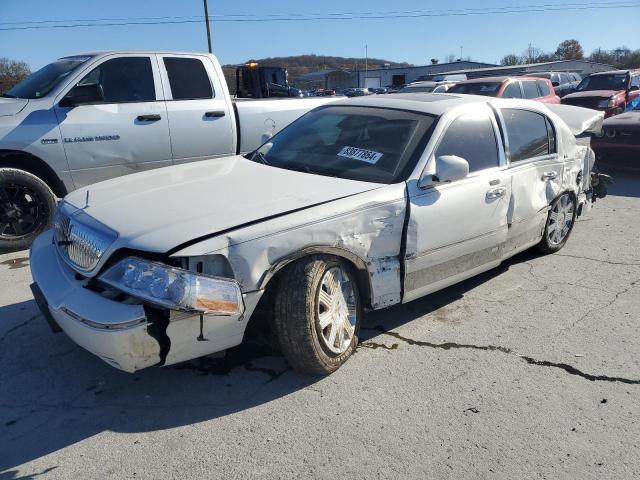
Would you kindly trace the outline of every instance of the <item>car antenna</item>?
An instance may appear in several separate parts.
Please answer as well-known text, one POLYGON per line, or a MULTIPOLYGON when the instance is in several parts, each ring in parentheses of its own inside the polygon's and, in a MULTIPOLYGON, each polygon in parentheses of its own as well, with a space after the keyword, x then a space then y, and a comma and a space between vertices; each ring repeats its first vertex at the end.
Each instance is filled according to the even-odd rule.
POLYGON ((87 209, 89 206, 89 198, 90 192, 88 189, 86 192, 86 196, 84 209, 87 209))

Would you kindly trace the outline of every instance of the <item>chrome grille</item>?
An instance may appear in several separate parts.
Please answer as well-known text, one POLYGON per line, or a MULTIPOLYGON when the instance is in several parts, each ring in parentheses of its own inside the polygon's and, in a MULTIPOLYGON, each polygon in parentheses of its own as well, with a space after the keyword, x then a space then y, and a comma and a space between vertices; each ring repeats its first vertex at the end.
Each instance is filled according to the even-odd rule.
POLYGON ((63 202, 57 209, 54 223, 56 243, 59 251, 63 257, 74 269, 84 272, 90 271, 95 268, 106 251, 117 238, 117 234, 94 219, 83 211, 63 202))

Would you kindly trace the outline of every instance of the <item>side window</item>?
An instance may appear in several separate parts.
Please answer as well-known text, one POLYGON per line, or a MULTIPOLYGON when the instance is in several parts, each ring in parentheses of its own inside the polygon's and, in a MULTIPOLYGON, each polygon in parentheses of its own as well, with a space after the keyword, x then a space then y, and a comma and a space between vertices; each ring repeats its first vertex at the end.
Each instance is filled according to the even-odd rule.
POLYGON ((105 61, 84 77, 78 84, 83 85, 99 84, 102 89, 105 103, 144 102, 156 101, 155 88, 150 57, 122 57, 105 61))
POLYGON ((522 98, 520 87, 518 82, 513 82, 508 85, 507 86, 504 91, 502 97, 505 98, 522 98))
POLYGON ((560 78, 560 84, 563 85, 570 82, 568 81, 570 81, 566 73, 561 73, 559 74, 560 78))
POLYGON ((163 60, 167 73, 170 85, 173 100, 209 99, 214 97, 214 93, 208 76, 205 67, 200 59, 179 57, 165 57, 163 60))
POLYGON ((534 99, 539 97, 538 87, 537 86, 536 81, 522 81, 524 96, 525 99, 534 99))
POLYGON ((635 90, 640 89, 640 76, 632 76, 630 86, 631 88, 636 87, 635 90))
POLYGON ((470 173, 476 171, 498 166, 499 162, 498 148, 493 125, 488 115, 484 114, 466 114, 453 121, 444 134, 436 151, 436 157, 447 155, 453 155, 461 157, 468 161, 470 173))
POLYGON ((540 96, 542 97, 550 95, 550 90, 548 85, 546 81, 542 80, 539 80, 535 83, 537 83, 539 92, 540 92, 540 96))
POLYGON ((510 162, 516 162, 554 153, 556 148, 555 143, 555 134, 552 127, 546 117, 538 113, 526 110, 512 109, 502 109, 502 113, 504 121, 509 148, 510 158, 510 162))

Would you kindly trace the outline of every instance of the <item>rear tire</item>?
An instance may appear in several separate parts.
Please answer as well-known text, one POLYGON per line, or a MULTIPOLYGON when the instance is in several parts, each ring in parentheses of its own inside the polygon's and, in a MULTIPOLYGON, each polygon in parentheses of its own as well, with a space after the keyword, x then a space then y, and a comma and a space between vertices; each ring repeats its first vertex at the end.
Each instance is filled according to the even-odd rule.
POLYGON ((563 248, 569 238, 575 223, 577 212, 577 208, 575 198, 571 193, 565 192, 556 199, 552 204, 548 216, 542 240, 536 247, 541 252, 547 254, 554 253, 563 248))
POLYGON ((348 264, 337 258, 326 256, 314 256, 302 259, 287 268, 280 280, 276 296, 274 318, 275 334, 283 354, 294 369, 303 373, 327 375, 338 369, 351 355, 357 346, 359 329, 362 313, 359 294, 355 276, 348 264))
POLYGON ((14 250, 28 248, 36 237, 50 226, 56 203, 56 197, 50 188, 38 177, 22 170, 10 168, 0 168, 0 248, 14 250))

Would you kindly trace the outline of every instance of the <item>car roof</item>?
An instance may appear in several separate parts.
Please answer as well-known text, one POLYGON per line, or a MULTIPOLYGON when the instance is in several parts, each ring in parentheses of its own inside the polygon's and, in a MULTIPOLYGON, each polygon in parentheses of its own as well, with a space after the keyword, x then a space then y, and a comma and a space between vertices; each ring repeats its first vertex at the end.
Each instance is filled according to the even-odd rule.
POLYGON ((400 93, 387 96, 380 96, 360 97, 334 102, 327 106, 356 106, 367 107, 390 108, 414 111, 439 116, 457 107, 470 104, 485 103, 490 103, 492 99, 484 96, 468 95, 435 94, 427 93, 400 93))

